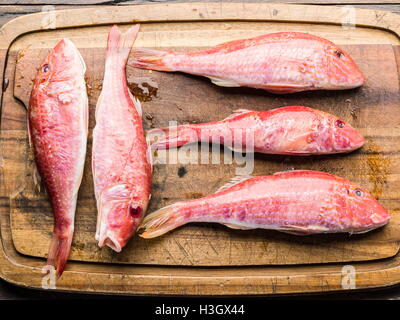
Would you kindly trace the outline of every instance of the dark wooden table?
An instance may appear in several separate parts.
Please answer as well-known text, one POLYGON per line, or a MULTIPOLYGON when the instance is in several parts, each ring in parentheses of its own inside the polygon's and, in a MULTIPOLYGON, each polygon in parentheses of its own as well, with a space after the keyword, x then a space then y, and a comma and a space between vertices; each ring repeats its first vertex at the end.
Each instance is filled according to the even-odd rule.
MULTIPOLYGON (((13 19, 19 16, 44 10, 49 10, 50 7, 43 6, 53 6, 56 10, 61 9, 103 5, 116 5, 139 4, 161 2, 199 2, 205 0, 188 0, 184 1, 164 0, 72 0, 68 1, 60 0, 0 0, 0 26, 13 19)), ((101 299, 110 299, 110 296, 100 295, 57 292, 38 290, 23 288, 12 285, 0 280, 0 300, 31 299, 88 299, 92 298, 101 299)), ((400 300, 400 286, 390 288, 359 292, 357 291, 353 292, 333 293, 322 295, 309 295, 285 297, 282 299, 347 299, 379 299, 400 300)), ((327 5, 350 5, 357 8, 364 8, 384 10, 400 13, 400 0, 388 0, 384 1, 374 0, 292 0, 287 2, 293 3, 327 5)), ((113 296, 113 299, 128 299, 131 297, 113 296)), ((247 1, 252 2, 261 1, 263 0, 241 0, 240 2, 247 1)), ((232 2, 240 0, 221 0, 220 1, 232 2)), ((264 2, 273 2, 275 1, 264 0, 264 2)))

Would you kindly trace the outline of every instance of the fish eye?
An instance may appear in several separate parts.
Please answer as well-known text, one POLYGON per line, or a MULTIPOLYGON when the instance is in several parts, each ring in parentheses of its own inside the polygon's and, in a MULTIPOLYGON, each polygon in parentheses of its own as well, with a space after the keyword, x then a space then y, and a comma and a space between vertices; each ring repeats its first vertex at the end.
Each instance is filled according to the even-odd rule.
POLYGON ((136 217, 140 216, 140 215, 142 211, 141 207, 139 206, 131 206, 130 208, 130 212, 129 212, 131 216, 135 218, 136 217))
POLYGON ((335 125, 340 128, 342 128, 346 125, 345 124, 344 122, 340 120, 336 120, 335 125))
POLYGON ((357 189, 354 190, 356 191, 354 191, 357 196, 361 197, 363 194, 361 190, 357 189))
POLYGON ((47 64, 46 64, 42 67, 42 71, 45 73, 49 72, 50 70, 50 66, 47 64))
POLYGON ((337 50, 334 51, 335 55, 339 58, 342 58, 343 57, 343 53, 341 51, 337 50))

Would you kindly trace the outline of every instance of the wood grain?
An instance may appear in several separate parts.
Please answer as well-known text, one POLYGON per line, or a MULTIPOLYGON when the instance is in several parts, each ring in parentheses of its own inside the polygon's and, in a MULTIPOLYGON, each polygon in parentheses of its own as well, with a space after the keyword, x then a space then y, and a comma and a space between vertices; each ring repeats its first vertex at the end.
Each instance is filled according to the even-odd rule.
MULTIPOLYGON (((108 16, 103 19, 98 8, 96 23, 107 23, 112 16, 114 21, 128 22, 127 17, 142 10, 141 20, 155 21, 170 17, 171 11, 180 12, 178 16, 188 22, 147 23, 137 45, 152 47, 176 47, 187 50, 205 46, 203 32, 197 32, 199 25, 214 36, 216 41, 268 30, 297 28, 327 37, 341 44, 356 58, 364 72, 369 74, 367 85, 360 90, 275 97, 264 92, 245 89, 238 91, 214 87, 205 79, 178 74, 151 73, 128 69, 128 77, 148 77, 157 82, 159 87, 157 96, 142 104, 149 117, 144 120, 146 128, 167 124, 172 114, 179 122, 192 121, 210 121, 217 115, 223 117, 238 107, 251 106, 258 110, 267 109, 287 104, 307 104, 334 113, 349 121, 368 137, 368 145, 360 151, 347 156, 312 158, 256 157, 255 174, 266 174, 283 169, 300 168, 320 169, 344 176, 361 184, 374 192, 393 214, 393 221, 382 230, 359 237, 307 237, 302 239, 273 232, 246 233, 215 226, 189 226, 177 230, 164 239, 167 250, 156 242, 149 244, 151 255, 138 257, 108 255, 97 253, 90 243, 81 245, 79 235, 86 236, 93 233, 93 212, 90 193, 90 170, 86 170, 85 180, 80 195, 81 208, 77 216, 81 229, 77 230, 75 260, 124 263, 120 265, 71 262, 57 287, 64 290, 83 290, 89 292, 139 293, 154 294, 258 294, 341 290, 341 269, 345 260, 357 268, 357 289, 395 284, 399 281, 398 258, 380 260, 381 254, 394 255, 398 249, 398 226, 399 208, 395 205, 398 189, 399 165, 396 147, 399 120, 395 111, 398 104, 397 38, 393 34, 375 29, 363 28, 344 32, 340 26, 321 24, 305 25, 307 19, 335 21, 335 15, 322 8, 297 6, 295 17, 291 16, 291 6, 261 5, 265 13, 279 7, 279 24, 268 22, 257 13, 261 8, 247 4, 244 20, 250 19, 255 21, 233 22, 234 8, 227 6, 218 14, 217 22, 190 22, 194 9, 209 13, 210 20, 217 5, 211 4, 198 6, 159 7, 156 11, 136 6, 130 14, 129 8, 107 10, 108 16), (252 267, 230 268, 217 267, 199 268, 201 264, 210 265, 207 260, 220 261, 215 266, 227 264, 232 266, 244 259, 239 254, 226 258, 226 248, 218 244, 227 240, 237 241, 236 252, 247 254, 246 260, 260 259, 263 268, 252 267), (256 246, 269 240, 276 241, 275 248, 268 243, 267 250, 253 254, 245 252, 251 240, 260 239, 256 246), (341 263, 281 267, 272 265, 284 263, 309 263, 317 259, 326 262, 332 259, 341 263), (171 267, 156 266, 158 260, 153 260, 153 250, 158 259, 177 257, 175 262, 166 261, 171 267), (208 241, 212 238, 217 246, 217 255, 208 244, 192 248, 199 241, 208 241), (169 40, 172 29, 179 34, 174 43, 169 40), (359 257, 373 260, 367 263, 356 263, 359 257), (373 67, 377 65, 389 71, 383 73, 373 67), (291 19, 302 21, 296 24, 286 23, 291 19), (278 257, 268 256, 275 251, 278 257), (375 252, 370 252, 370 247, 377 248, 375 252), (188 48, 182 47, 182 43, 188 43, 188 48), (171 255, 166 251, 175 248, 171 255), (299 246, 291 249, 287 245, 299 246)), ((20 50, 24 50, 18 65, 32 66, 60 36, 69 35, 82 51, 94 76, 89 79, 92 109, 98 93, 96 86, 102 75, 102 63, 106 33, 109 27, 64 29, 21 36, 10 48, 5 76, 10 82, 4 94, 2 106, 1 133, 4 163, 1 180, 9 182, 0 186, 2 253, 0 263, 3 278, 22 285, 40 286, 42 259, 19 254, 14 247, 31 255, 45 256, 48 246, 40 245, 38 250, 32 253, 32 238, 42 244, 47 242, 52 219, 45 195, 35 193, 31 188, 30 166, 33 162, 17 160, 30 155, 26 141, 25 108, 13 99, 13 92, 26 102, 30 78, 22 79, 15 72, 15 62, 20 50), (23 234, 24 224, 34 225, 29 234, 17 238, 16 234, 23 234), (91 37, 85 41, 84 33, 90 33, 91 37)), ((180 165, 158 165, 155 174, 155 196, 160 201, 152 203, 153 208, 184 198, 196 197, 213 191, 233 175, 233 166, 193 165, 186 166, 187 172, 182 178, 177 175, 180 165), (187 195, 176 191, 188 190, 187 195)), ((381 18, 383 13, 360 11, 360 24, 365 25, 387 25, 393 15, 377 21, 369 17, 381 18)), ((2 30, 7 32, 2 47, 8 49, 8 43, 19 33, 25 33, 30 27, 27 23, 16 28, 11 24, 2 30)), ((59 12, 61 21, 70 27, 79 24, 79 15, 68 21, 66 12, 59 12)), ((141 244, 134 239, 128 250, 139 250, 141 244)), ((29 29, 37 29, 39 14, 29 29)))

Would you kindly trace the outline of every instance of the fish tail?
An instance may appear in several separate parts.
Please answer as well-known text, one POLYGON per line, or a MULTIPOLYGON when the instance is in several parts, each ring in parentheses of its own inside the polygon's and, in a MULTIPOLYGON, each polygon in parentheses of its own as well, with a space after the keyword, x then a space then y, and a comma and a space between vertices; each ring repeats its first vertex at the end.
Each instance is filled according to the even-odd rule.
POLYGON ((129 60, 128 65, 134 67, 143 69, 147 69, 161 71, 177 71, 171 67, 166 65, 164 58, 169 52, 158 50, 143 48, 135 48, 133 54, 133 58, 129 60))
POLYGON ((65 234, 60 235, 58 232, 54 232, 53 235, 50 246, 47 264, 53 266, 56 270, 57 276, 60 277, 64 270, 70 251, 73 236, 73 232, 74 231, 70 230, 65 234))
POLYGON ((141 25, 137 24, 128 29, 128 30, 122 34, 118 26, 114 25, 111 29, 108 36, 107 49, 107 60, 117 55, 119 59, 117 59, 118 63, 121 67, 125 67, 127 62, 130 51, 133 44, 136 38, 141 25))
POLYGON ((189 125, 182 125, 180 126, 172 126, 164 128, 159 128, 153 129, 148 132, 148 137, 152 140, 157 136, 157 140, 151 144, 152 149, 167 149, 182 146, 186 144, 198 141, 198 135, 196 129, 189 125))
POLYGON ((146 216, 143 221, 138 230, 138 234, 143 238, 152 238, 160 236, 176 228, 189 222, 189 221, 182 216, 179 211, 177 204, 172 204, 156 211, 146 216))

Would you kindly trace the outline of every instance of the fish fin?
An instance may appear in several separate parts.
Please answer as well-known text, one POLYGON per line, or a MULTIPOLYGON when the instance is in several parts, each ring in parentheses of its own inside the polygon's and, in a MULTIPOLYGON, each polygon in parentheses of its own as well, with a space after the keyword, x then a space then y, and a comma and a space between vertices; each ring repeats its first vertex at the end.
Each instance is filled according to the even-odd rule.
POLYGON ((279 231, 290 234, 297 235, 309 235, 319 233, 323 233, 328 231, 330 230, 326 227, 321 226, 317 225, 310 225, 306 227, 295 226, 291 225, 286 225, 284 229, 278 229, 279 231))
POLYGON ((285 83, 269 83, 261 88, 270 92, 279 94, 292 93, 303 91, 310 88, 305 87, 304 85, 300 85, 285 83))
POLYGON ((371 231, 377 228, 378 227, 370 227, 372 228, 368 228, 363 230, 358 231, 354 231, 348 232, 350 235, 355 234, 363 234, 371 231))
POLYGON ((146 156, 151 168, 151 172, 153 172, 153 151, 150 145, 147 145, 147 149, 146 156))
POLYGON ((215 193, 217 193, 230 188, 249 179, 253 178, 253 176, 235 176, 227 183, 219 188, 215 193))
POLYGON ((134 67, 143 69, 147 69, 161 71, 176 71, 173 68, 166 66, 163 60, 164 56, 172 52, 169 52, 158 50, 143 48, 135 48, 133 52, 133 58, 129 60, 128 65, 134 67))
POLYGON ((310 235, 312 233, 303 231, 286 230, 278 230, 278 231, 289 234, 293 235, 302 236, 310 235))
POLYGON ((32 147, 33 144, 32 143, 31 131, 30 128, 29 117, 27 117, 27 129, 28 135, 29 147, 32 147))
POLYGON ((41 193, 41 184, 42 184, 40 175, 37 168, 36 164, 34 164, 32 169, 33 171, 32 173, 34 185, 39 193, 40 191, 41 193))
POLYGON ((227 117, 222 120, 222 121, 232 119, 241 115, 246 114, 251 112, 255 112, 253 110, 245 109, 236 109, 238 110, 234 110, 232 114, 231 114, 227 117))
POLYGON ((133 44, 136 39, 140 26, 141 25, 137 24, 127 30, 126 32, 122 33, 116 25, 113 26, 110 31, 108 36, 107 49, 107 56, 106 60, 117 55, 119 59, 116 59, 118 65, 122 65, 125 66, 130 52, 133 44))
POLYGON ((232 229, 243 230, 250 230, 255 228, 252 227, 247 227, 235 224, 229 223, 224 223, 222 224, 232 229))
POLYGON ((97 120, 99 111, 101 105, 104 105, 102 104, 103 96, 103 90, 102 90, 99 95, 96 105, 95 112, 95 117, 97 120))
POLYGON ((152 147, 155 151, 155 149, 167 149, 175 147, 179 147, 189 143, 196 142, 198 141, 197 131, 193 129, 192 125, 182 125, 180 126, 173 126, 164 128, 160 128, 149 130, 147 134, 149 136, 158 137, 158 140, 152 143, 152 147))
POLYGON ((299 136, 295 139, 290 141, 286 141, 285 145, 285 149, 288 153, 293 154, 305 155, 310 154, 310 151, 300 149, 304 148, 311 143, 309 141, 313 142, 312 141, 317 138, 316 137, 314 132, 310 132, 299 136), (292 151, 295 150, 297 151, 292 151))
POLYGON ((179 215, 177 204, 172 204, 147 215, 138 229, 138 234, 143 238, 152 238, 160 236, 168 232, 169 231, 189 222, 189 221, 184 219, 184 217, 179 215))
MULTIPOLYGON (((39 193, 40 191, 41 193, 41 178, 37 168, 37 166, 34 162, 32 169, 32 174, 34 185, 39 193)), ((27 117, 27 127, 28 135, 29 147, 32 148, 33 146, 30 127, 29 120, 27 117)))
POLYGON ((61 235, 56 232, 53 233, 53 235, 50 246, 47 262, 48 265, 52 265, 56 270, 57 276, 60 277, 64 270, 69 254, 71 246, 73 234, 73 230, 68 230, 68 234, 63 234, 61 235))
POLYGON ((240 146, 233 146, 226 144, 224 144, 225 147, 229 149, 235 153, 254 153, 254 150, 247 150, 246 147, 240 146))
POLYGON ((212 81, 211 82, 219 86, 226 87, 241 87, 241 85, 235 82, 218 78, 214 77, 210 77, 208 78, 212 81))
POLYGON ((142 118, 142 109, 140 99, 139 101, 136 97, 135 98, 132 94, 128 89, 129 95, 133 103, 136 110, 141 118, 142 118))
POLYGON ((85 89, 82 93, 85 107, 83 109, 83 119, 85 126, 85 132, 86 136, 88 135, 89 125, 89 102, 86 89, 86 82, 84 79, 84 83, 85 89))

